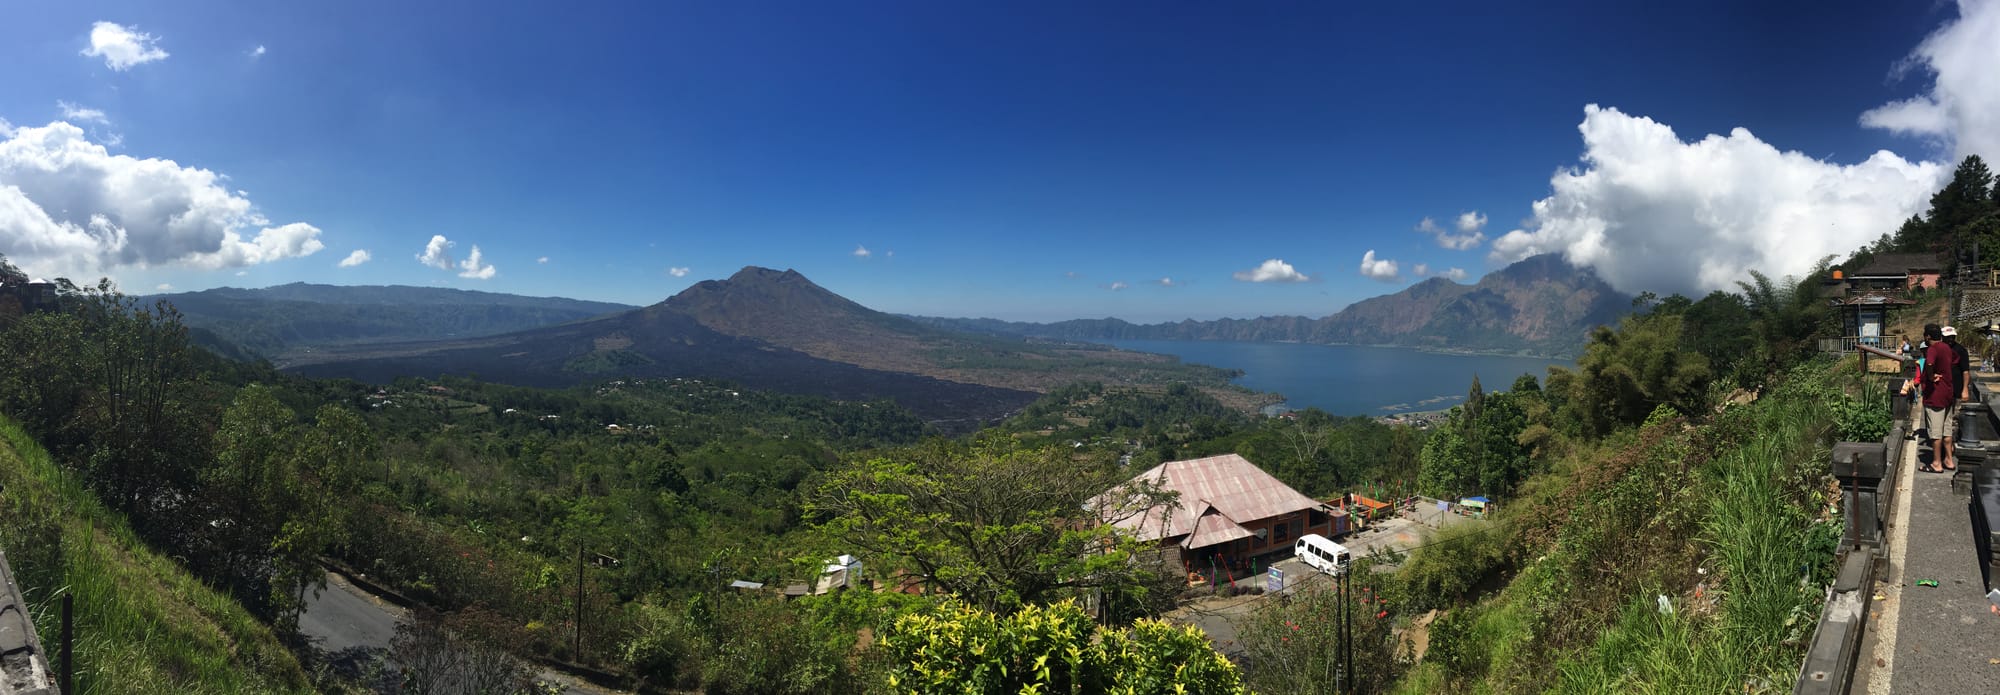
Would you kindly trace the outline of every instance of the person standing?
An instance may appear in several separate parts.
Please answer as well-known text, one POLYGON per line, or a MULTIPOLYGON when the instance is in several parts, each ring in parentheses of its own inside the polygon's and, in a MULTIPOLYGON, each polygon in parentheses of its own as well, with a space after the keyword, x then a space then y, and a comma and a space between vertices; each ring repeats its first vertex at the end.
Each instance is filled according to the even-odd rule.
POLYGON ((1941 330, 1944 342, 1953 351, 1957 361, 1954 373, 1954 381, 1957 389, 1955 395, 1954 410, 1957 402, 1969 400, 1970 396, 1968 375, 1969 371, 1969 357, 1968 350, 1959 343, 1955 326, 1945 325, 1941 330))
MULTIPOLYGON (((1925 329, 1927 347, 1924 356, 1924 365, 1917 381, 1923 385, 1922 425, 1932 443, 1933 461, 1922 469, 1927 472, 1941 472, 1955 470, 1955 462, 1952 456, 1952 412, 1958 393, 1958 387, 1954 380, 1956 373, 1956 353, 1944 342, 1941 328, 1936 324, 1926 324, 1925 329)), ((1906 392, 1913 385, 1905 384, 1906 392)))

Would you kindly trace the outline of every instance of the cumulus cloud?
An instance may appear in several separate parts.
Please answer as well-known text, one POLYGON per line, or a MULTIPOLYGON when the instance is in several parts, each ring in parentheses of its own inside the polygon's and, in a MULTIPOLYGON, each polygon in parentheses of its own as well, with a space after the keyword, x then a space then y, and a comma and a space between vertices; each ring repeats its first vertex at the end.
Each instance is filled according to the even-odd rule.
POLYGON ((1455 250, 1466 250, 1474 248, 1485 241, 1485 235, 1480 230, 1486 222, 1485 216, 1475 211, 1459 216, 1456 225, 1459 231, 1455 233, 1438 224, 1435 220, 1429 217, 1422 218, 1415 228, 1418 232, 1433 237, 1440 247, 1455 250))
POLYGON ((371 253, 364 249, 357 249, 350 253, 350 255, 337 263, 338 267, 344 268, 357 266, 366 263, 372 259, 371 253))
POLYGON ((1433 273, 1431 268, 1426 263, 1416 263, 1412 268, 1414 275, 1420 277, 1440 277, 1462 282, 1468 277, 1468 272, 1461 268, 1453 267, 1433 273))
POLYGON ((493 278, 497 272, 493 264, 482 264, 482 255, 479 247, 474 245, 466 259, 456 265, 461 271, 458 277, 483 280, 493 278))
POLYGON ((265 45, 260 44, 255 47, 248 53, 251 58, 254 59, 260 58, 266 54, 267 50, 265 45))
POLYGON ((2000 71, 1994 68, 2000 65, 2000 0, 1958 0, 1959 17, 1931 34, 1898 66, 1898 71, 1922 70, 1933 78, 1931 88, 1925 93, 1864 112, 1859 118, 1862 125, 1925 138, 1935 142, 1954 161, 1970 154, 2000 157, 2000 71))
POLYGON ((101 110, 82 106, 68 101, 60 100, 57 103, 63 118, 75 122, 96 123, 102 125, 108 125, 109 121, 105 112, 101 110))
POLYGON ((1237 281, 1252 282, 1305 282, 1311 280, 1308 276, 1298 271, 1291 265, 1280 259, 1267 259, 1256 268, 1236 272, 1232 275, 1237 281))
POLYGON ((677 278, 684 277, 690 273, 690 268, 686 267, 670 267, 667 271, 670 275, 677 278))
POLYGON ((872 254, 866 247, 858 244, 852 255, 858 258, 869 258, 872 254))
POLYGON ((246 197, 222 186, 226 178, 210 170, 184 167, 171 160, 114 155, 71 123, 55 122, 43 127, 13 128, 0 143, 0 244, 17 263, 45 275, 85 275, 119 268, 177 265, 209 270, 250 265, 313 254, 324 248, 318 228, 304 222, 273 226, 246 197))
POLYGON ((417 260, 425 265, 445 270, 452 270, 453 264, 448 253, 448 249, 456 244, 442 235, 434 235, 426 245, 424 251, 416 256, 417 260))
POLYGON ((166 59, 170 54, 156 46, 157 37, 111 22, 99 21, 94 23, 89 36, 90 46, 81 52, 83 56, 104 58, 107 67, 117 71, 124 71, 138 65, 166 59))
POLYGON ((1948 168, 1935 162, 1916 163, 1884 150, 1857 164, 1845 166, 1774 148, 1744 129, 1683 143, 1668 125, 1590 104, 1580 127, 1584 142, 1583 167, 1558 171, 1551 180, 1553 194, 1533 204, 1533 216, 1520 228, 1494 240, 1490 260, 1508 262, 1539 253, 1560 252, 1573 263, 1594 268, 1602 278, 1620 291, 1697 294, 1733 287, 1753 269, 1778 276, 1803 273, 1822 256, 1846 254, 1882 235, 1919 210, 1949 174, 1948 168))
POLYGON ((1398 263, 1394 260, 1382 259, 1376 259, 1374 250, 1370 249, 1364 255, 1359 267, 1360 272, 1363 276, 1385 282, 1396 281, 1399 277, 1398 263))

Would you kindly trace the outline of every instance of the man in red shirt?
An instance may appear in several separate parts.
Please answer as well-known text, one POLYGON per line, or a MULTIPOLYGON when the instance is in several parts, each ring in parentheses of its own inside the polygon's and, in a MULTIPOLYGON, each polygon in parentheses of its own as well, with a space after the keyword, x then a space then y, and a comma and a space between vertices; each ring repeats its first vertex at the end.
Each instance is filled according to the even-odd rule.
POLYGON ((1941 328, 1935 324, 1929 324, 1924 327, 1929 344, 1925 352, 1924 370, 1917 380, 1923 384, 1923 423, 1932 440, 1933 462, 1922 470, 1929 472, 1939 472, 1955 470, 1952 446, 1953 413, 1961 387, 1956 383, 1958 358, 1955 352, 1944 342, 1941 328))

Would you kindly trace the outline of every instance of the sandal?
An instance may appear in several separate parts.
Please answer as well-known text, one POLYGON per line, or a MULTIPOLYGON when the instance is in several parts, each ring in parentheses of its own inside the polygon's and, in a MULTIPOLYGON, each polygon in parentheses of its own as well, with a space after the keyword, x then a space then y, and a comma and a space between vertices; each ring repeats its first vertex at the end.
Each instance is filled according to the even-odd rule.
POLYGON ((1932 473, 1942 473, 1943 470, 1935 467, 1935 466, 1927 464, 1919 468, 1919 472, 1932 473))

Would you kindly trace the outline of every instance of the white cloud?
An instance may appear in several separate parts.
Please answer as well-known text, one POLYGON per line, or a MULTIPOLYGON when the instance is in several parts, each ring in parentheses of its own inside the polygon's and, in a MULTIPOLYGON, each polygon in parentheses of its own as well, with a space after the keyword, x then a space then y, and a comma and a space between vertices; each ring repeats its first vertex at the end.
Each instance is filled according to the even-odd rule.
POLYGON ((1163 287, 1173 287, 1178 286, 1171 277, 1162 277, 1156 283, 1163 287))
POLYGON ((541 256, 536 259, 537 264, 547 264, 550 259, 546 256, 541 256))
POLYGON ((858 244, 856 248, 852 253, 852 255, 858 258, 868 258, 873 254, 864 246, 858 244))
POLYGON ((434 235, 426 245, 424 251, 415 257, 421 264, 445 270, 452 270, 453 264, 448 253, 448 249, 456 244, 442 235, 434 235))
POLYGON ((1954 161, 1971 154, 2000 158, 2000 71, 1994 68, 2000 65, 2000 0, 1958 0, 1959 19, 1947 23, 1926 38, 1897 70, 1920 68, 1934 78, 1928 93, 1874 108, 1859 116, 1862 125, 1933 140, 1954 161))
POLYGON ((372 259, 371 253, 364 249, 357 249, 337 264, 338 266, 344 268, 357 266, 366 263, 372 259))
POLYGON ((134 66, 165 59, 170 55, 156 46, 157 37, 110 22, 100 21, 94 23, 89 36, 90 46, 80 53, 85 56, 103 58, 107 66, 116 71, 124 71, 134 66))
POLYGON ((237 271, 234 276, 241 277, 247 276, 248 272, 246 271, 237 271))
POLYGON ((1583 167, 1558 171, 1551 180, 1552 195, 1534 203, 1532 219, 1494 241, 1491 260, 1502 263, 1545 252, 1560 252, 1573 263, 1594 268, 1604 280, 1620 291, 1697 294, 1732 288, 1753 269, 1777 276, 1800 274, 1825 255, 1844 255, 1888 232, 1921 207, 1950 173, 1938 163, 1915 163, 1883 150, 1860 163, 1844 166, 1777 149, 1742 129, 1683 143, 1667 125, 1591 104, 1579 129, 1584 141, 1583 167))
POLYGON ((253 59, 260 58, 266 54, 267 50, 265 45, 259 44, 249 52, 249 56, 253 59))
POLYGON ((1418 277, 1440 277, 1456 281, 1463 282, 1469 275, 1467 271, 1461 268, 1453 267, 1433 273, 1431 268, 1426 263, 1416 263, 1412 268, 1413 274, 1418 277))
POLYGON ((105 112, 99 109, 89 108, 60 99, 57 103, 63 118, 73 122, 97 123, 103 125, 109 125, 108 117, 105 112))
POLYGON ((670 275, 677 278, 684 277, 690 273, 690 268, 686 267, 670 267, 667 271, 670 275))
POLYGON ((1128 287, 1127 283, 1120 281, 1114 281, 1106 288, 1115 292, 1125 289, 1128 287))
POLYGON ((160 292, 171 291, 174 287, 168 283, 161 283, 156 286, 155 290, 160 292))
POLYGON ((1485 235, 1478 229, 1485 224, 1485 217, 1476 212, 1460 215, 1457 223, 1460 233, 1455 234, 1438 224, 1430 217, 1422 218, 1415 228, 1418 232, 1434 237, 1440 247, 1455 250, 1466 250, 1474 248, 1485 241, 1485 235))
POLYGON ((1370 249, 1364 255, 1359 268, 1361 274, 1366 277, 1377 280, 1387 282, 1397 280, 1399 276, 1398 264, 1395 260, 1377 259, 1374 250, 1370 249))
POLYGON ((1475 210, 1461 214, 1457 219, 1456 225, 1460 233, 1478 233, 1488 222, 1487 216, 1475 210))
POLYGON ((884 254, 886 258, 894 258, 895 254, 894 250, 887 250, 884 254))
POLYGON ((492 264, 482 264, 481 260, 482 256, 480 248, 475 244, 466 259, 456 266, 461 269, 458 277, 473 279, 489 279, 495 276, 497 271, 492 264))
POLYGON ((222 186, 227 177, 205 169, 184 167, 171 160, 114 155, 71 123, 55 122, 43 127, 13 128, 0 143, 0 246, 19 264, 39 274, 84 276, 117 268, 177 265, 205 269, 245 266, 316 253, 324 247, 317 228, 303 222, 274 226, 246 198, 222 186))
POLYGON ((4 118, 0 118, 0 138, 7 138, 11 139, 15 133, 15 129, 13 125, 4 118))
POLYGON ((1252 282, 1305 282, 1311 279, 1307 276, 1299 272, 1291 265, 1280 259, 1267 259, 1259 267, 1248 270, 1235 272, 1233 276, 1237 281, 1252 282))

